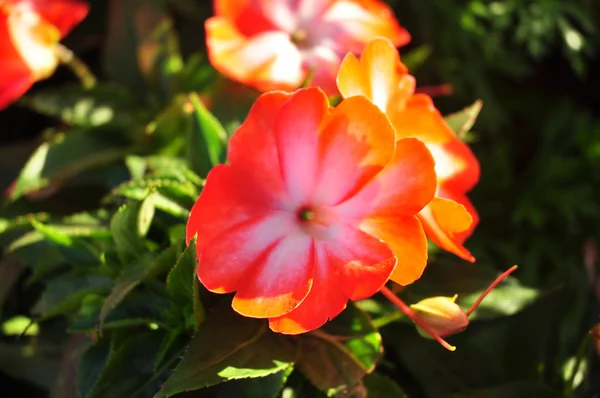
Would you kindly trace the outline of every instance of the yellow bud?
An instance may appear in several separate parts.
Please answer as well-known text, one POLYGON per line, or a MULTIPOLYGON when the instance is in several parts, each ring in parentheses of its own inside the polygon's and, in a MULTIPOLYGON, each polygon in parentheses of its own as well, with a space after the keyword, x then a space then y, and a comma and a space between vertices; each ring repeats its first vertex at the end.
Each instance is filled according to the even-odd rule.
MULTIPOLYGON (((450 297, 439 296, 424 299, 415 304, 409 306, 423 322, 437 334, 442 337, 447 336, 462 331, 469 323, 466 313, 455 303, 457 295, 450 297)), ((418 333, 425 337, 431 338, 431 335, 417 325, 418 333)))

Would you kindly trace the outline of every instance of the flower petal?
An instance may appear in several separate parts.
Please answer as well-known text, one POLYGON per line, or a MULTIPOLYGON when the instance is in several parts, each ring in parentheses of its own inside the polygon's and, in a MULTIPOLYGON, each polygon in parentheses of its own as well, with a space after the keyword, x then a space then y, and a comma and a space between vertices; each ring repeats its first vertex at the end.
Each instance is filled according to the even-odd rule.
POLYGON ((22 96, 33 84, 33 78, 32 73, 28 66, 24 61, 10 39, 11 36, 8 29, 8 17, 0 11, 0 58, 3 62, 0 62, 0 109, 4 108, 22 96))
POLYGON ((342 217, 360 219, 366 216, 412 216, 416 214, 431 201, 435 193, 436 187, 436 179, 433 159, 429 151, 422 142, 414 138, 408 138, 397 141, 394 157, 388 165, 354 196, 337 206, 336 209, 342 217))
POLYGON ((335 40, 345 51, 349 51, 355 53, 360 53, 364 45, 370 40, 379 36, 388 38, 396 46, 402 46, 408 44, 411 38, 409 33, 402 27, 398 23, 391 8, 382 1, 376 0, 340 0, 334 2, 323 15, 323 21, 334 24, 338 26, 339 32, 335 40))
POLYGON ((316 189, 316 202, 332 205, 336 204, 353 194, 378 173, 389 161, 392 157, 394 152, 394 131, 387 117, 374 105, 367 99, 363 97, 353 97, 343 101, 338 107, 333 110, 319 138, 320 142, 320 174, 316 189))
POLYGON ((253 284, 252 276, 256 268, 260 267, 269 251, 283 239, 286 233, 293 231, 296 225, 293 215, 285 212, 271 212, 248 220, 232 227, 212 239, 207 240, 200 236, 197 248, 198 265, 197 270, 198 276, 203 285, 209 290, 216 293, 229 293, 240 289, 247 284, 253 284))
POLYGON ((319 328, 329 320, 338 315, 345 308, 348 298, 356 300, 368 297, 374 294, 386 283, 396 264, 396 258, 386 244, 367 234, 350 226, 346 225, 341 227, 335 240, 315 241, 315 249, 317 257, 317 267, 315 271, 313 286, 308 296, 297 308, 285 316, 270 319, 270 326, 273 331, 289 334, 298 334, 319 328))
POLYGON ((435 107, 432 100, 428 95, 422 94, 416 94, 411 97, 403 108, 389 113, 390 118, 396 130, 397 136, 399 138, 415 137, 427 144, 443 144, 457 138, 454 132, 444 120, 442 115, 435 107))
POLYGON ((279 89, 290 91, 299 87, 307 74, 302 68, 302 59, 299 51, 291 41, 288 33, 277 31, 267 31, 247 38, 227 19, 220 17, 212 17, 206 21, 206 27, 208 54, 211 63, 218 71, 231 78, 264 91, 279 89))
POLYGON ((233 300, 232 306, 236 311, 245 316, 261 318, 282 316, 288 313, 298 306, 305 298, 311 289, 315 265, 313 242, 312 238, 299 230, 294 233, 286 233, 284 238, 277 243, 257 265, 252 271, 245 276, 245 282, 239 288, 233 300))
POLYGON ((274 128, 283 180, 294 207, 306 205, 312 196, 318 174, 318 141, 320 128, 328 112, 329 104, 327 96, 319 88, 310 88, 297 91, 292 96, 281 108, 277 115, 274 128))
POLYGON ((479 223, 479 216, 475 208, 469 199, 466 195, 461 193, 449 190, 444 185, 440 185, 442 186, 438 187, 437 196, 456 202, 464 207, 471 217, 472 221, 470 227, 464 231, 455 233, 454 238, 456 242, 463 244, 465 240, 471 236, 474 230, 479 223))
POLYGON ((367 233, 384 241, 390 248, 397 258, 397 264, 390 278, 392 280, 402 285, 406 285, 411 283, 420 278, 427 264, 427 240, 420 221, 415 217, 397 217, 379 216, 366 219, 361 225, 361 229, 367 233))
MULTIPOLYGON (((353 54, 348 54, 342 63, 337 78, 338 87, 344 98, 358 95, 362 95, 368 98, 384 112, 387 112, 391 102, 396 96, 401 78, 409 72, 401 62, 397 50, 389 40, 384 38, 377 38, 369 42, 358 61, 353 54)), ((412 95, 411 91, 408 96, 412 95)))
POLYGON ((468 192, 476 185, 479 180, 480 174, 480 166, 477 159, 467 144, 454 136, 452 140, 440 145, 428 145, 429 148, 436 161, 436 172, 438 172, 438 183, 453 192, 468 192))
POLYGON ((60 31, 61 37, 65 37, 68 33, 86 17, 90 8, 89 4, 81 1, 67 0, 28 0, 32 7, 44 20, 53 25, 60 31))
POLYGON ((215 238, 233 227, 249 220, 266 214, 277 209, 277 199, 272 196, 272 191, 258 182, 259 176, 246 170, 227 165, 217 165, 209 173, 203 190, 191 210, 188 220, 186 231, 188 243, 197 234, 197 248, 200 253, 215 238))
POLYGON ((459 233, 469 230, 473 221, 472 217, 462 205, 452 200, 435 197, 419 214, 418 216, 422 223, 426 234, 433 242, 441 248, 455 254, 460 257, 468 261, 474 262, 475 258, 471 254, 461 243, 457 238, 459 233))
POLYGON ((260 0, 215 0, 214 5, 215 15, 221 17, 225 18, 238 28, 237 29, 245 36, 251 36, 255 34, 269 30, 277 30, 271 18, 265 13, 260 0))

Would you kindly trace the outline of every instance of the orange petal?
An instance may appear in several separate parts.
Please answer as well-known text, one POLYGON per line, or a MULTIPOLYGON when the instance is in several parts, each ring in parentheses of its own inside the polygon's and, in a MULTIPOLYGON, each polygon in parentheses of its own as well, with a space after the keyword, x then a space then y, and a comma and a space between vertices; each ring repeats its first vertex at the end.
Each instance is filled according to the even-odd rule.
POLYGON ((441 248, 455 254, 460 257, 468 261, 474 262, 476 260, 467 249, 462 246, 462 242, 458 238, 460 233, 469 230, 473 221, 472 217, 462 205, 451 200, 435 197, 428 206, 423 209, 419 214, 419 218, 423 225, 426 235, 437 245, 441 248))
POLYGON ((345 217, 359 219, 365 216, 412 216, 416 214, 431 201, 435 193, 436 187, 436 179, 433 159, 429 151, 421 141, 412 138, 397 141, 396 151, 392 160, 384 169, 353 197, 337 206, 336 210, 345 217))
POLYGON ((246 275, 233 300, 232 305, 235 310, 245 316, 261 318, 282 316, 288 313, 298 306, 305 298, 311 289, 315 267, 315 258, 312 238, 301 232, 289 233, 267 253, 267 255, 254 270, 246 275))
POLYGON ((245 36, 251 36, 264 31, 273 30, 277 30, 274 25, 268 14, 265 13, 260 0, 214 0, 214 6, 215 16, 222 17, 226 19, 230 22, 245 36))
POLYGON ((397 47, 405 45, 409 43, 411 38, 408 32, 398 24, 393 11, 385 2, 378 0, 340 0, 334 2, 325 12, 323 16, 324 20, 337 26, 340 32, 335 42, 355 53, 359 53, 364 45, 374 38, 379 36, 388 38, 397 47))
MULTIPOLYGON (((407 74, 407 69, 400 61, 399 53, 390 41, 384 38, 378 38, 369 42, 361 56, 360 61, 352 54, 347 55, 341 65, 337 78, 338 87, 343 97, 347 98, 358 95, 366 96, 385 113, 390 105, 397 106, 396 102, 400 100, 397 95, 399 84, 403 76, 407 74), (390 103, 394 99, 395 104, 390 103)), ((408 92, 403 102, 414 93, 408 92)))
POLYGON ((257 283, 253 278, 256 268, 260 267, 266 262, 265 258, 272 249, 284 239, 285 234, 293 231, 296 226, 296 221, 294 215, 283 212, 266 212, 261 215, 250 219, 223 231, 211 240, 201 235, 198 236, 197 252, 198 262, 197 273, 200 280, 207 289, 216 293, 229 293, 242 288, 246 285, 257 283))
POLYGON ((406 285, 411 283, 420 278, 427 264, 427 240, 421 224, 416 217, 401 217, 379 216, 366 219, 361 225, 361 229, 367 233, 376 237, 384 241, 390 248, 397 258, 397 264, 390 278, 392 280, 402 285, 406 285))
POLYGON ((304 301, 293 311, 282 317, 270 319, 270 327, 275 331, 288 334, 294 334, 303 333, 318 328, 339 314, 345 307, 348 299, 361 299, 373 295, 385 284, 394 268, 396 260, 393 254, 386 244, 375 238, 350 226, 342 226, 335 240, 314 242, 317 259, 317 266, 311 291, 304 301))
POLYGON ((276 31, 268 31, 249 37, 244 36, 230 21, 221 17, 212 17, 206 21, 207 46, 209 59, 211 63, 218 71, 234 80, 253 86, 260 90, 265 91, 279 89, 290 91, 300 86, 306 75, 306 71, 302 67, 302 59, 299 51, 291 41, 287 33, 276 31))
POLYGON ((388 114, 396 130, 397 136, 399 138, 415 137, 427 144, 441 144, 446 143, 453 139, 456 139, 456 135, 444 120, 442 115, 435 107, 431 98, 424 94, 414 94, 408 101, 403 109, 400 108, 388 114))
POLYGON ((461 193, 449 190, 443 184, 438 187, 437 196, 456 202, 464 207, 471 217, 472 221, 469 228, 461 232, 455 233, 454 238, 455 241, 463 244, 467 238, 469 238, 472 234, 479 222, 479 216, 475 208, 469 199, 466 195, 461 193))
POLYGON ((327 96, 319 88, 309 88, 297 91, 282 107, 277 115, 274 128, 277 144, 282 177, 288 192, 295 206, 303 206, 311 200, 319 172, 318 167, 318 142, 321 125, 328 113, 329 103, 327 96), (298 165, 301 158, 302 166, 298 165))
POLYGON ((319 178, 316 188, 315 203, 337 204, 353 194, 378 173, 392 158, 394 151, 394 131, 386 116, 365 97, 353 97, 343 101, 338 107, 333 110, 325 125, 319 138, 320 151, 319 178))

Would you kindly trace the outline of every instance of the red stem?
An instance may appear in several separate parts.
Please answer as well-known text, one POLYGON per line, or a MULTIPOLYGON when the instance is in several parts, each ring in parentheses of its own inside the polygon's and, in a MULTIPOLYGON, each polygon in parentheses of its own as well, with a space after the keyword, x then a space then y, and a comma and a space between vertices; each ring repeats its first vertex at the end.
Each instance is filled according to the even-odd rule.
POLYGON ((422 321, 414 311, 399 298, 390 290, 384 286, 380 292, 391 302, 396 306, 429 334, 440 344, 445 348, 451 351, 455 351, 456 347, 452 346, 430 328, 426 323, 422 321))
POLYGON ((469 309, 465 312, 468 317, 479 305, 483 300, 490 292, 494 288, 508 276, 519 266, 515 265, 509 269, 499 276, 481 295, 469 309))

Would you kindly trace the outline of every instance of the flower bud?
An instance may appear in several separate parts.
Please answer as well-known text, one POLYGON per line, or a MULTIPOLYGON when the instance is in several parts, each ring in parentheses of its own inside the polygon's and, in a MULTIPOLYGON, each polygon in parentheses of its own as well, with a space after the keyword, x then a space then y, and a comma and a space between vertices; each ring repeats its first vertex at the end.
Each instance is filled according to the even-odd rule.
MULTIPOLYGON (((466 313, 455 303, 457 296, 449 297, 439 296, 424 299, 415 304, 409 306, 414 310, 420 319, 432 330, 441 337, 447 336, 462 331, 469 323, 466 313)), ((417 329, 420 335, 427 338, 432 338, 430 334, 417 325, 417 329)))

